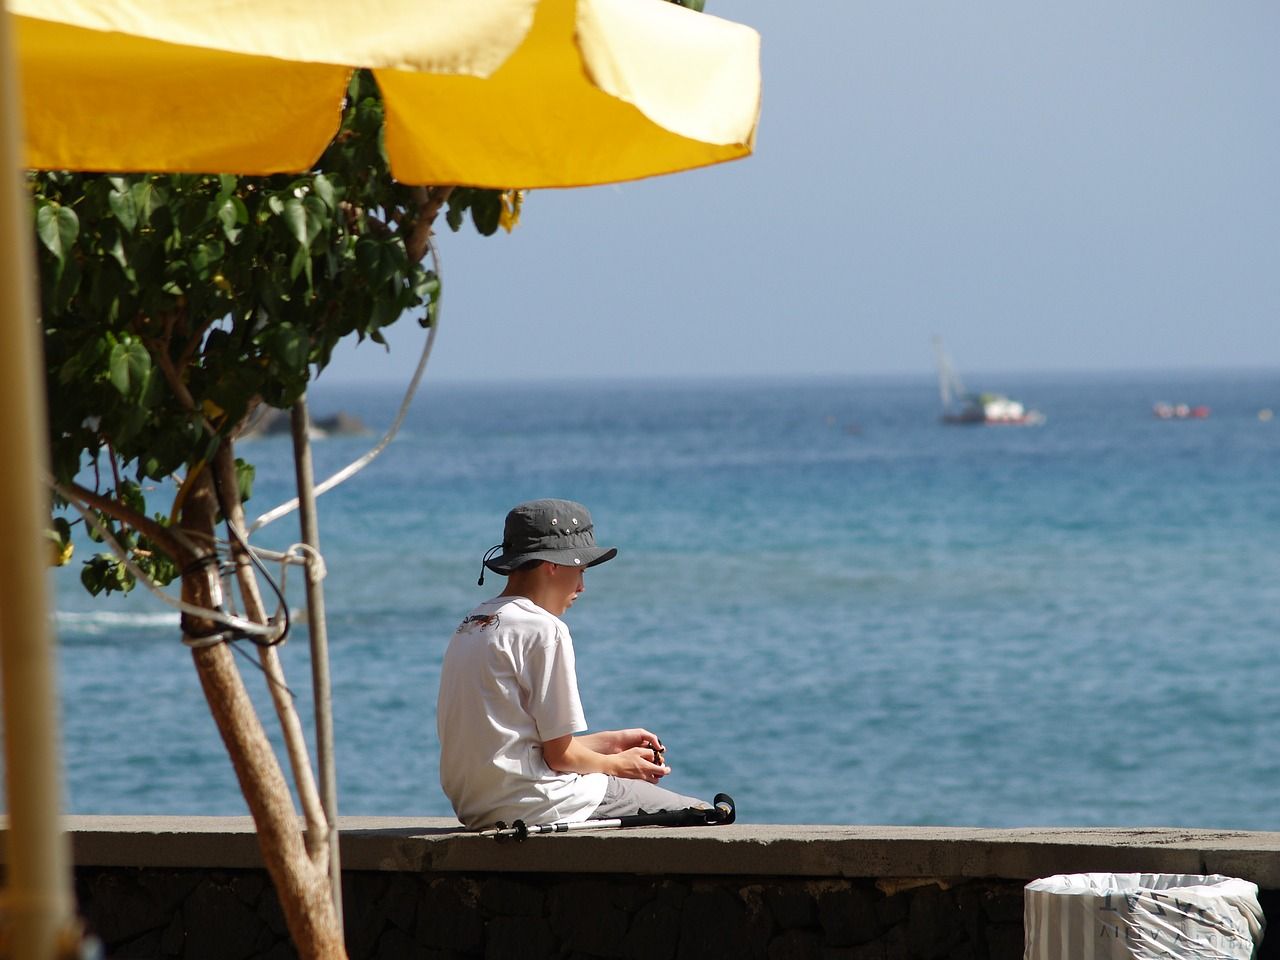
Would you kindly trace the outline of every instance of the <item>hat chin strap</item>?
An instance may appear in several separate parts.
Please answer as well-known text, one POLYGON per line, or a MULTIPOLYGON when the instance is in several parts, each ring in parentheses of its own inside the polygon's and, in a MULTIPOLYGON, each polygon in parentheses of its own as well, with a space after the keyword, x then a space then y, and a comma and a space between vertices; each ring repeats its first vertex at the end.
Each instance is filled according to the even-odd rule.
POLYGON ((503 544, 500 543, 490 548, 484 555, 482 559, 482 565, 480 575, 477 582, 477 586, 483 586, 484 582, 484 578, 487 562, 494 556, 503 549, 503 544))

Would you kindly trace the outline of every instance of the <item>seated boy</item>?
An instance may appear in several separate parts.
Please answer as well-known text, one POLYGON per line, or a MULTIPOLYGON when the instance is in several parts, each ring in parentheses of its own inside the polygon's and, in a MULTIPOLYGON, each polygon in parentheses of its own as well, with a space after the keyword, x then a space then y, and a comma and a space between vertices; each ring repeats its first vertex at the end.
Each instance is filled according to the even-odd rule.
POLYGON ((596 546, 590 514, 581 503, 550 499, 521 503, 507 514, 502 544, 487 551, 482 565, 509 579, 501 594, 479 605, 464 619, 450 641, 442 667, 437 711, 441 784, 462 824, 474 830, 520 819, 531 825, 709 806, 705 802, 671 792, 656 784, 669 773, 658 736, 644 728, 586 733, 587 725, 577 687, 574 646, 562 616, 584 590, 584 570, 613 558, 618 550, 596 546))

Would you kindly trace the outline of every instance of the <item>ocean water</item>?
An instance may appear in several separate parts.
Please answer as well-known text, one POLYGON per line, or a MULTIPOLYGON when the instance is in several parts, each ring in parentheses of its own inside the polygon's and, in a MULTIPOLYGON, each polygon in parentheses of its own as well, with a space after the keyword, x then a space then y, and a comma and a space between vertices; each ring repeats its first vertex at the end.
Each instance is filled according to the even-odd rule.
MULTIPOLYGON (((584 702, 593 729, 645 724, 665 739, 675 789, 694 794, 732 793, 744 822, 976 825, 1133 825, 1268 829, 1280 828, 1280 422, 1260 420, 1259 409, 1280 407, 1280 373, 1018 376, 994 384, 1048 414, 1040 428, 940 426, 934 382, 922 378, 423 387, 398 440, 362 474, 320 500, 331 652, 340 812, 351 814, 449 815, 438 781, 433 709, 441 654, 455 625, 474 603, 500 590, 500 577, 476 586, 483 551, 499 540, 504 512, 518 500, 557 495, 589 504, 601 539, 621 548, 617 560, 588 572, 586 593, 566 616, 575 637, 584 702), (1151 417, 1154 401, 1210 404, 1209 420, 1167 423, 1151 417)), ((67 809, 83 813, 244 813, 244 806, 177 629, 177 615, 139 591, 122 602, 89 599, 71 568, 55 574, 67 809)), ((349 410, 381 430, 394 415, 399 386, 329 388, 322 380, 312 392, 313 413, 349 410)), ((267 438, 240 447, 259 469, 251 517, 292 494, 288 439, 267 438)), ((312 709, 305 628, 284 647, 286 671, 304 716, 312 709)), ((319 477, 365 452, 371 439, 340 437, 315 444, 319 477)), ((257 542, 280 548, 298 537, 293 516, 264 529, 257 542)), ((245 657, 244 674, 272 727, 261 675, 245 657)), ((304 602, 297 571, 285 581, 290 606, 304 602)))

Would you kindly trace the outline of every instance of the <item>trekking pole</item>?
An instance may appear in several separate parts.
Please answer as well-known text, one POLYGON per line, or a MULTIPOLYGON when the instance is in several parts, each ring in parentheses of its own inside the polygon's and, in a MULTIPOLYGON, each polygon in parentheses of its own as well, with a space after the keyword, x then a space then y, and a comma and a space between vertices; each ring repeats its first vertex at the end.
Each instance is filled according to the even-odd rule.
POLYGON ((712 808, 688 808, 680 810, 645 813, 621 817, 549 824, 530 825, 518 819, 509 827, 500 820, 494 829, 480 832, 480 836, 491 837, 500 841, 510 839, 523 840, 533 835, 646 826, 682 826, 727 825, 736 820, 736 809, 733 800, 728 794, 716 794, 712 808))

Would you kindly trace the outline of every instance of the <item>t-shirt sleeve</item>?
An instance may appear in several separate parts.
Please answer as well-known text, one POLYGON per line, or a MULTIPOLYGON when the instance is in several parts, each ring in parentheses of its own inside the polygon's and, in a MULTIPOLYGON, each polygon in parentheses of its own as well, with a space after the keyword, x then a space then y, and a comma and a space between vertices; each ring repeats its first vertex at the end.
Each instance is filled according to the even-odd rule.
POLYGON ((558 630, 530 649, 524 673, 528 684, 529 712, 536 724, 539 737, 543 742, 586 730, 587 726, 578 691, 575 657, 571 638, 567 633, 558 630))

